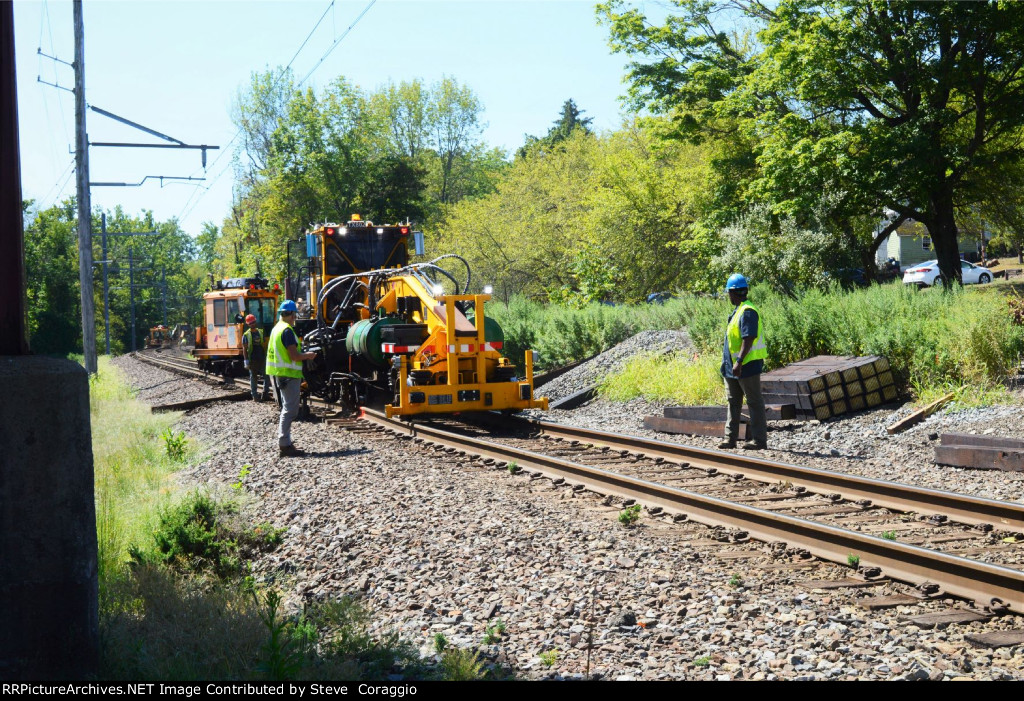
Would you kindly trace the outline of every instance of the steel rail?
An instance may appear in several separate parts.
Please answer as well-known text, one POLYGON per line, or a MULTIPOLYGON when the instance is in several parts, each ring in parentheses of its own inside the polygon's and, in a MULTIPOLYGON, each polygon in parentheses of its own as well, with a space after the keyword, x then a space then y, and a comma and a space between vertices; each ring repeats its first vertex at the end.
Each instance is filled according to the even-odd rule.
MULTIPOLYGON (((943 515, 951 520, 972 525, 987 524, 1011 530, 1024 530, 1024 504, 1013 503, 819 469, 771 461, 729 453, 698 448, 675 443, 530 419, 481 415, 485 424, 507 427, 517 425, 541 435, 582 442, 676 462, 704 469, 713 468, 742 474, 747 478, 767 483, 789 482, 815 493, 837 493, 849 501, 869 500, 873 505, 905 512, 927 515, 943 515)), ((184 368, 185 361, 177 358, 154 358, 148 355, 147 360, 166 367, 184 368)))
POLYGON ((1011 530, 1024 530, 1024 504, 995 500, 813 468, 765 460, 726 452, 703 449, 665 441, 600 431, 529 419, 484 417, 487 424, 507 426, 519 424, 529 430, 553 437, 582 442, 676 462, 685 462, 692 466, 741 473, 747 478, 768 483, 788 482, 818 493, 838 493, 849 501, 870 500, 873 505, 926 515, 941 514, 952 520, 968 524, 989 524, 1011 530))
POLYGON ((443 430, 429 425, 386 418, 381 412, 364 408, 361 415, 364 419, 396 431, 495 460, 537 471, 548 477, 570 479, 595 492, 641 501, 649 506, 658 506, 670 513, 684 514, 694 521, 708 525, 741 529, 751 537, 765 542, 784 541, 789 545, 802 547, 820 559, 846 564, 849 554, 857 555, 864 566, 880 568, 885 576, 918 585, 926 583, 936 584, 948 594, 974 601, 981 606, 1000 608, 1004 606, 1016 612, 1024 612, 1024 571, 986 563, 839 528, 687 491, 625 475, 443 430))

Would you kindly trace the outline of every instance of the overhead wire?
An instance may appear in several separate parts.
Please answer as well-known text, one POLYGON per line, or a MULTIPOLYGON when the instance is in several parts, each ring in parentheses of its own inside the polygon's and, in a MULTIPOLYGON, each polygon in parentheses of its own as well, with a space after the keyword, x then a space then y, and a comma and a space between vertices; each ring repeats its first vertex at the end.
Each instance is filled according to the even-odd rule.
POLYGON ((351 31, 361 20, 378 0, 370 0, 370 1, 352 23, 332 44, 320 59, 303 78, 298 84, 300 88, 305 82, 319 67, 329 56, 334 50, 348 35, 351 31))
MULTIPOLYGON (((197 205, 232 164, 228 163, 214 178, 209 185, 197 185, 190 195, 178 216, 179 221, 190 215, 197 205)), ((331 1, 285 67, 279 73, 270 89, 271 93, 276 89, 292 65, 334 6, 336 0, 331 1)), ((219 160, 230 151, 230 147, 236 142, 241 134, 241 128, 238 128, 229 142, 210 165, 209 170, 213 170, 219 160)), ((297 86, 301 86, 312 73, 326 58, 342 39, 337 39, 328 51, 297 86)), ((357 24, 376 1, 371 0, 345 33, 346 35, 357 24)))

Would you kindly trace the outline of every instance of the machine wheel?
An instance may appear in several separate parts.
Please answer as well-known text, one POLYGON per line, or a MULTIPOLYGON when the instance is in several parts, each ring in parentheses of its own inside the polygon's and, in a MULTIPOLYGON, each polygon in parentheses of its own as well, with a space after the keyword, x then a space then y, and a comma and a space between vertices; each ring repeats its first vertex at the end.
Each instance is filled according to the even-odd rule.
POLYGON ((987 284, 991 282, 991 278, 990 275, 986 274, 982 274, 979 278, 979 284, 987 284))

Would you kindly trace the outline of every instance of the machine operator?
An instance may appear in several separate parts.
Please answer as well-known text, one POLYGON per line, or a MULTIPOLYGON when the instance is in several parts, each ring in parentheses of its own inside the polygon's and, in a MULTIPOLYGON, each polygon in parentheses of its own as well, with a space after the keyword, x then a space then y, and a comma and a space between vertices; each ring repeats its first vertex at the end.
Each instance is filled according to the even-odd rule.
POLYGON ((281 457, 302 456, 306 453, 295 447, 290 436, 291 424, 298 415, 300 403, 300 390, 302 382, 302 361, 315 359, 315 352, 301 352, 301 342, 293 328, 297 307, 293 300, 284 300, 278 310, 279 320, 272 330, 268 345, 266 367, 267 374, 273 377, 276 392, 281 408, 278 432, 278 440, 281 457))

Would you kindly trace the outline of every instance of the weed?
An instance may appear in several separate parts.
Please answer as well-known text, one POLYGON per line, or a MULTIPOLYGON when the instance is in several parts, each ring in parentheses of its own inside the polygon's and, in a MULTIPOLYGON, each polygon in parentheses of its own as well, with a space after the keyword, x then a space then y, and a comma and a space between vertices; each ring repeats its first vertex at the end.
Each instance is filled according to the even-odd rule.
POLYGON ((860 556, 850 553, 847 558, 847 563, 851 568, 856 569, 859 567, 860 561, 860 556))
POLYGON ((443 653, 450 643, 443 633, 438 632, 434 635, 433 640, 434 648, 436 653, 439 654, 443 653))
POLYGON ((693 664, 698 667, 704 667, 709 666, 711 661, 710 656, 702 656, 693 660, 693 664))
POLYGON ((185 433, 174 433, 171 428, 167 428, 162 435, 165 444, 165 448, 167 455, 172 461, 181 462, 185 460, 187 439, 185 433))
POLYGON ((634 505, 627 507, 618 514, 618 519, 621 524, 628 527, 639 521, 641 514, 642 507, 638 504, 634 504, 634 505))
POLYGON ((550 668, 556 663, 558 656, 557 650, 550 650, 540 654, 539 657, 541 663, 550 668))
POLYGON ((440 662, 443 679, 447 681, 472 681, 481 679, 483 675, 483 668, 484 662, 480 658, 479 652, 455 648, 445 652, 440 662))
POLYGON ((510 474, 516 474, 520 469, 516 461, 512 461, 507 464, 507 469, 510 474))
POLYGON ((743 582, 742 577, 738 574, 734 573, 729 580, 729 585, 734 588, 742 586, 743 582))
POLYGON ((494 623, 485 627, 485 633, 483 642, 488 645, 496 643, 500 641, 506 630, 505 624, 499 619, 495 619, 494 623))
POLYGON ((897 539, 896 532, 893 530, 882 532, 881 537, 887 540, 894 541, 897 539))
POLYGON ((291 625, 279 615, 281 598, 276 590, 270 590, 261 603, 257 594, 253 594, 258 606, 260 619, 269 633, 269 638, 262 648, 263 659, 256 668, 267 680, 278 681, 295 679, 315 644, 316 630, 307 624, 291 625))
MULTIPOLYGON (((849 292, 838 289, 795 291, 792 297, 757 286, 750 293, 770 328, 768 370, 818 354, 849 355, 881 355, 889 358, 895 378, 911 387, 919 398, 947 382, 959 387, 982 388, 981 398, 964 391, 962 400, 988 403, 1001 400, 994 388, 1014 370, 1024 349, 1024 304, 1017 299, 1009 304, 1005 295, 983 289, 962 290, 947 294, 914 291, 896 283, 849 292)), ((720 362, 723 324, 731 308, 727 301, 688 294, 660 305, 627 305, 612 307, 594 304, 578 310, 513 298, 506 306, 498 304, 490 308, 505 330, 505 348, 511 357, 520 357, 527 347, 540 353, 539 370, 591 356, 645 329, 687 329, 697 353, 697 361, 639 359, 623 367, 624 378, 610 378, 600 389, 605 396, 619 398, 642 394, 696 403, 722 403, 724 395, 716 369, 720 362)))
POLYGON ((236 482, 231 484, 232 489, 239 491, 242 489, 244 480, 251 472, 252 466, 251 464, 245 464, 240 468, 238 479, 236 482))

